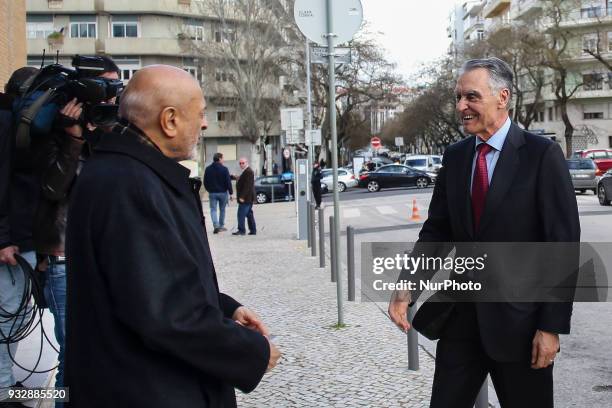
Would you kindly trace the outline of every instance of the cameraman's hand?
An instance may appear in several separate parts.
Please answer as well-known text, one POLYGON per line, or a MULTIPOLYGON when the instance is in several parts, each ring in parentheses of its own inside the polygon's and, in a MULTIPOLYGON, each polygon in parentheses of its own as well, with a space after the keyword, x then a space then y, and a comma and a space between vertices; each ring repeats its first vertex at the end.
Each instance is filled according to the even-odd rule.
MULTIPOLYGON (((79 119, 82 113, 82 103, 79 103, 76 98, 74 98, 66 104, 60 111, 61 114, 72 119, 77 120, 79 119)), ((75 138, 82 138, 83 130, 82 126, 78 124, 68 127, 64 128, 65 132, 69 135, 75 138)))
POLYGON ((19 247, 13 245, 0 249, 0 264, 8 264, 12 266, 16 266, 17 262, 14 256, 15 254, 19 254, 19 247))

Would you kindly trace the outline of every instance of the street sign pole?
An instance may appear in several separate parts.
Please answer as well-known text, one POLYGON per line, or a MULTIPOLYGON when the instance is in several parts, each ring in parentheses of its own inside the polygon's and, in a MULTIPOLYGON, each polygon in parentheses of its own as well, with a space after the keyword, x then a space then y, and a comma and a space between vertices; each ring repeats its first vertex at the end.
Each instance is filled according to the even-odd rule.
MULTIPOLYGON (((340 220, 339 205, 338 178, 338 158, 336 116, 336 107, 335 102, 336 98, 335 87, 335 66, 334 41, 336 36, 334 33, 334 25, 333 0, 327 0, 327 35, 329 59, 328 71, 329 75, 329 112, 332 143, 332 150, 331 154, 332 158, 333 186, 334 216, 334 239, 336 243, 340 243, 340 220)), ((336 280, 337 292, 338 326, 344 325, 343 306, 342 280, 339 275, 336 280)), ((340 276, 340 263, 339 244, 336 247, 336 255, 333 260, 335 263, 335 269, 340 276)))
MULTIPOLYGON (((310 46, 309 41, 310 40, 306 39, 306 64, 307 86, 307 129, 308 131, 312 130, 312 117, 311 82, 311 71, 310 50, 310 46)), ((311 170, 313 165, 314 151, 314 147, 311 139, 311 143, 308 144, 308 164, 307 187, 307 199, 309 203, 311 200, 310 186, 310 182, 311 170)))

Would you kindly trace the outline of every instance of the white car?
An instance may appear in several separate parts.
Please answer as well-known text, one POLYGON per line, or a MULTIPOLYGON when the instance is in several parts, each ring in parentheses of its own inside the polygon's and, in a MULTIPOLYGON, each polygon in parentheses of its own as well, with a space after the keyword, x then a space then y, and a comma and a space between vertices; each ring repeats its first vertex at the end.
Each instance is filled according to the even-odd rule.
MULTIPOLYGON (((344 169, 340 168, 338 171, 338 192, 344 192, 347 188, 351 188, 357 186, 358 182, 354 175, 351 171, 344 169)), ((332 169, 324 169, 321 171, 322 175, 321 183, 326 185, 328 191, 333 191, 333 178, 332 169)))
POLYGON ((436 155, 412 155, 405 158, 404 165, 408 166, 421 171, 428 172, 437 173, 442 166, 442 156, 436 155))

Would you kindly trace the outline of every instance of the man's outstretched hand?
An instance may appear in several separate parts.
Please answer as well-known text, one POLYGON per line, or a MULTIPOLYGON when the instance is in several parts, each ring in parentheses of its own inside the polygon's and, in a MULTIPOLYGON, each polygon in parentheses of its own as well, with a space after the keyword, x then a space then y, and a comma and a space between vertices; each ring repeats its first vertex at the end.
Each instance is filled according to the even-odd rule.
POLYGON ((238 307, 231 318, 240 324, 261 334, 266 337, 270 336, 269 330, 258 315, 254 312, 243 306, 238 307))
POLYGON ((532 350, 531 369, 538 369, 545 368, 553 364, 555 358, 560 348, 559 336, 558 334, 546 332, 541 330, 537 330, 532 343, 532 350))
POLYGON ((407 319, 408 307, 410 300, 410 296, 409 292, 405 291, 395 291, 392 296, 389 304, 388 311, 390 317, 393 322, 405 333, 410 329, 410 325, 407 319))

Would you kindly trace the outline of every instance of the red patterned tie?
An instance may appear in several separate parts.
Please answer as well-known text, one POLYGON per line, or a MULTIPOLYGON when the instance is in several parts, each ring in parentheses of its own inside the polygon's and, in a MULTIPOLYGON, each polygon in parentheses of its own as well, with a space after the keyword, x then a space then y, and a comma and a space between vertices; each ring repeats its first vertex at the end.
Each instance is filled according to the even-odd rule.
POLYGON ((472 184, 472 207, 475 231, 478 231, 481 216, 484 208, 486 196, 489 186, 488 173, 487 169, 486 156, 492 149, 492 147, 486 143, 482 143, 477 147, 478 153, 472 184))

